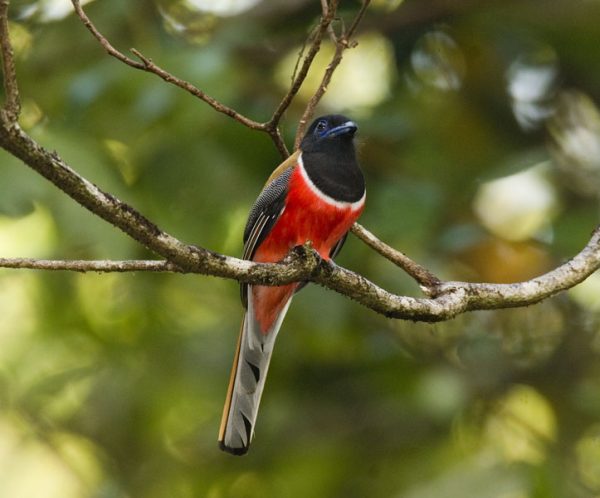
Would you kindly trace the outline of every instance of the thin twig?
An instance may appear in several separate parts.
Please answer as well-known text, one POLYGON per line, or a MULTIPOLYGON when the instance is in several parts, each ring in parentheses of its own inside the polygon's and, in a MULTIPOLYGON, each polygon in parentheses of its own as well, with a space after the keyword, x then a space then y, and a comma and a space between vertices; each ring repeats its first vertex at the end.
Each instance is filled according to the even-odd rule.
MULTIPOLYGON (((327 90, 334 72, 342 61, 345 50, 356 46, 357 42, 351 40, 370 3, 370 0, 363 0, 361 7, 351 24, 349 29, 343 33, 338 38, 332 31, 331 33, 335 41, 335 49, 333 57, 326 68, 321 81, 317 89, 309 101, 301 118, 298 127, 295 139, 295 148, 298 148, 309 122, 312 118, 316 107, 327 90)), ((337 6, 337 2, 332 1, 328 8, 332 10, 337 6)))
POLYGON ((327 90, 333 74, 343 57, 343 53, 346 47, 338 43, 336 45, 334 54, 324 73, 323 77, 319 86, 309 101, 301 118, 298 126, 295 141, 295 149, 299 147, 301 140, 304 135, 309 122, 312 118, 316 107, 327 90))
POLYGON ((283 158, 289 157, 289 153, 278 126, 281 115, 289 104, 297 90, 289 96, 289 101, 282 108, 278 116, 265 123, 261 123, 245 116, 215 99, 191 83, 176 76, 165 70, 156 64, 149 58, 145 56, 138 50, 132 48, 131 51, 140 61, 135 60, 127 56, 115 48, 101 32, 94 25, 83 9, 79 0, 71 0, 77 15, 83 23, 109 55, 133 68, 154 74, 164 81, 180 88, 203 101, 215 110, 232 118, 243 125, 251 129, 267 133, 271 138, 275 146, 283 158))
POLYGON ((115 48, 98 30, 84 11, 79 0, 71 0, 77 15, 81 20, 85 26, 99 42, 108 54, 126 64, 134 68, 141 70, 146 70, 145 64, 134 60, 128 57, 115 48))
POLYGON ((25 258, 0 258, 0 268, 13 269, 26 269, 43 270, 64 271, 87 272, 168 272, 185 273, 185 270, 168 261, 158 260, 123 260, 119 261, 111 260, 52 260, 25 258))
MULTIPOLYGON (((320 49, 323 36, 333 20, 336 12, 338 0, 333 0, 331 8, 323 8, 321 19, 313 34, 309 36, 310 47, 307 52, 300 67, 299 71, 294 70, 294 75, 291 87, 283 98, 270 119, 267 123, 267 127, 277 127, 282 116, 289 106, 301 87, 316 56, 320 49)), ((302 51, 300 57, 302 57, 302 51)))
POLYGON ((0 49, 2 56, 2 61, 3 79, 5 94, 5 101, 2 110, 2 117, 5 125, 16 123, 20 114, 21 107, 14 60, 14 54, 12 46, 10 42, 10 36, 8 24, 8 12, 9 0, 0 0, 0 49))
POLYGON ((283 159, 287 159, 290 155, 286 145, 280 128, 277 126, 272 130, 268 131, 269 134, 276 147, 280 153, 283 159))
MULTIPOLYGON (((135 49, 131 49, 131 52, 142 61, 141 68, 146 71, 155 74, 165 81, 185 90, 191 94, 197 97, 205 102, 218 112, 222 113, 232 118, 251 129, 258 130, 265 130, 264 124, 258 122, 248 118, 231 108, 221 103, 204 92, 192 84, 175 76, 158 66, 150 59, 145 56, 135 49)), ((77 0, 73 0, 75 3, 77 0)))
POLYGON ((354 37, 355 32, 363 18, 369 5, 371 0, 363 0, 361 7, 350 26, 345 33, 345 37, 348 41, 353 35, 354 37))
POLYGON ((383 242, 368 230, 356 222, 351 230, 358 238, 371 248, 390 261, 401 268, 416 281, 427 295, 432 296, 436 295, 436 290, 443 282, 427 269, 415 262, 403 253, 391 247, 383 242))
POLYGON ((298 55, 296 59, 290 80, 292 87, 294 86, 294 83, 298 74, 298 71, 300 67, 300 62, 304 59, 304 55, 307 47, 307 43, 312 39, 318 28, 318 26, 312 29, 309 35, 307 40, 304 41, 299 51, 298 50, 298 55))
POLYGON ((141 62, 136 61, 128 57, 113 46, 108 40, 95 26, 84 11, 79 0, 71 0, 77 15, 86 27, 98 41, 108 54, 133 68, 148 72, 156 75, 165 81, 178 87, 184 90, 205 102, 218 112, 225 114, 251 129, 266 131, 266 128, 264 124, 248 118, 231 108, 221 103, 190 83, 173 75, 156 64, 150 59, 143 55, 137 49, 131 49, 132 53, 139 58, 141 62))
MULTIPOLYGON (((338 2, 333 0, 329 6, 329 0, 321 0, 321 5, 324 18, 325 17, 331 16, 332 20, 335 15, 337 11, 337 6, 338 2)), ((327 31, 329 35, 332 42, 335 43, 336 41, 336 37, 335 32, 332 25, 330 23, 327 27, 327 31)))

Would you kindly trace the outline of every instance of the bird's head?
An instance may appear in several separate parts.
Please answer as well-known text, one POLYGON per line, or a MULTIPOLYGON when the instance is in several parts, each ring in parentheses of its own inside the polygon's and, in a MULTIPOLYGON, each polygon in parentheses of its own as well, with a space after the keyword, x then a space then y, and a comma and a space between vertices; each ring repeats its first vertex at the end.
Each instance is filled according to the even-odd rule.
POLYGON ((352 147, 352 140, 357 129, 357 125, 353 121, 342 115, 327 115, 315 119, 308 129, 301 143, 300 149, 304 152, 317 152, 324 151, 332 147, 348 146, 352 147))

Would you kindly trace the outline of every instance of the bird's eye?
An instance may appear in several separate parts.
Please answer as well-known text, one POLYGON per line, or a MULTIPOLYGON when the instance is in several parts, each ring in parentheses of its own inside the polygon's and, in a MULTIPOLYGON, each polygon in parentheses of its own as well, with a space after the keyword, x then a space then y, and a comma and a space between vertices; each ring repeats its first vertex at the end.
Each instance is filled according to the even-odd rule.
POLYGON ((328 124, 326 120, 320 120, 317 124, 315 130, 320 137, 328 128, 328 124))

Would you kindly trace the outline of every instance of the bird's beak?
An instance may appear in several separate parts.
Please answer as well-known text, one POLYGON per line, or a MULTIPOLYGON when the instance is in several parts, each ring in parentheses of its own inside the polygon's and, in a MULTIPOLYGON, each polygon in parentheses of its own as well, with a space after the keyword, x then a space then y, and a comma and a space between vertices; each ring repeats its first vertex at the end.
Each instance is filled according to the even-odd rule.
POLYGON ((340 125, 329 130, 325 133, 324 138, 332 138, 341 135, 348 134, 352 135, 356 132, 358 128, 356 124, 352 121, 348 121, 340 125))

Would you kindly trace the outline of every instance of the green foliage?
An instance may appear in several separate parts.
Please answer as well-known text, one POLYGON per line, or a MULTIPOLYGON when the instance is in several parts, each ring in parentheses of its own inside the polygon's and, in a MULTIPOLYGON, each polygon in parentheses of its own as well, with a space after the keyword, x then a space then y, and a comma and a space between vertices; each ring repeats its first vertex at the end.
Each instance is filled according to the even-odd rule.
MULTIPOLYGON (((387 320, 332 292, 311 285, 296 297, 278 340, 251 453, 236 459, 217 450, 216 438, 241 312, 237 283, 196 276, 137 274, 67 274, 0 270, 0 496, 80 498, 229 497, 591 497, 600 494, 600 402, 600 277, 594 276, 576 290, 530 308, 471 314, 436 326, 387 320)), ((545 271, 582 247, 597 220, 600 181, 600 60, 597 56, 599 2, 413 2, 374 2, 359 32, 356 56, 349 52, 319 111, 347 112, 359 122, 360 155, 369 188, 363 223, 377 235, 447 279, 517 281, 545 271)), ((24 105, 23 126, 85 177, 139 209, 162 228, 185 241, 238 256, 246 213, 267 176, 280 158, 267 137, 247 129, 181 91, 107 57, 74 15, 52 14, 60 2, 40 1, 12 6, 12 26, 24 105)), ((319 15, 320 2, 261 2, 246 12, 220 17, 193 8, 202 2, 104 0, 85 7, 98 27, 121 51, 133 46, 171 72, 194 83, 220 101, 257 120, 267 119, 286 90, 296 53, 319 15)), ((147 251, 83 209, 4 152, 0 162, 0 256, 64 258, 147 258, 147 251)), ((350 236, 339 262, 396 292, 420 295, 416 286, 397 269, 350 236)), ((302 93, 284 118, 284 133, 290 145, 307 95, 302 93)), ((342 15, 348 22, 359 2, 342 2, 342 15)), ((326 59, 310 71, 313 85, 326 59)))

